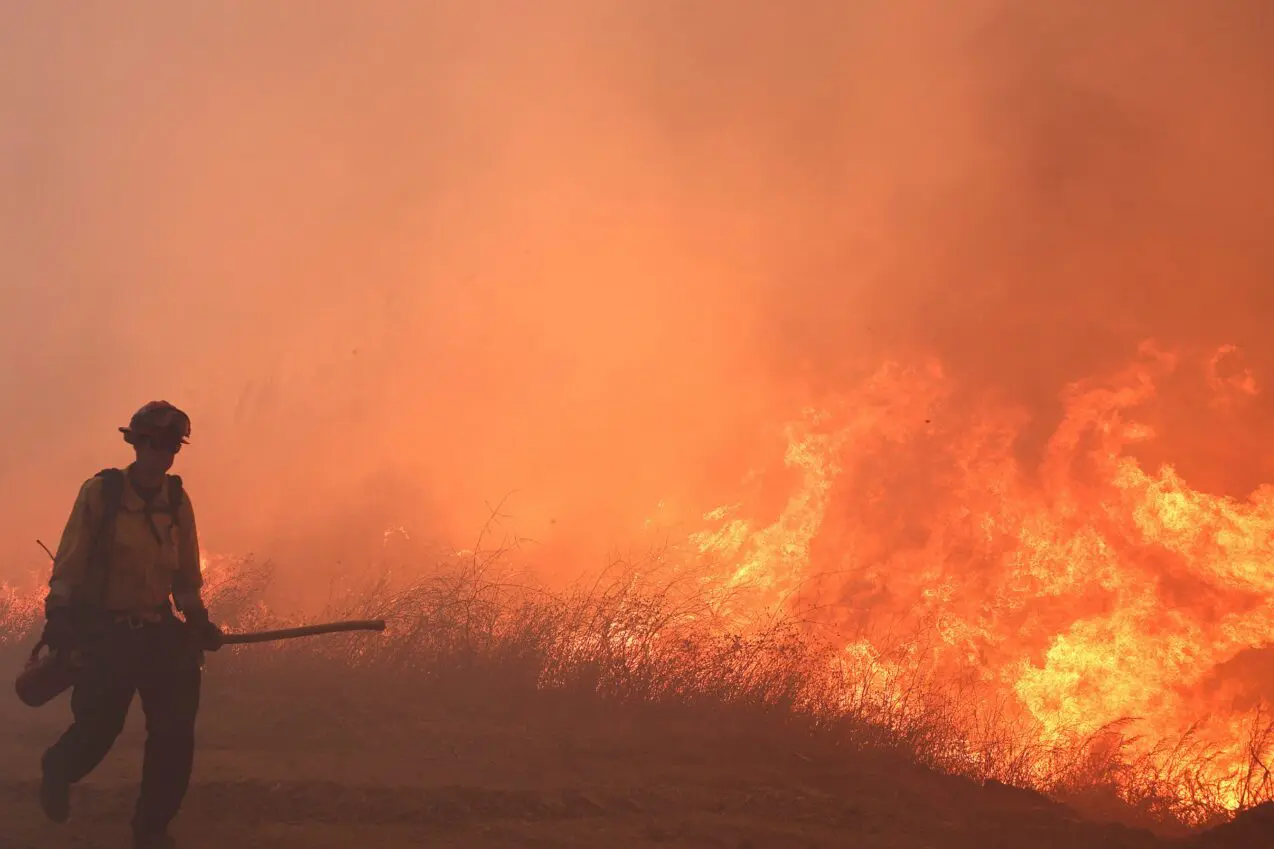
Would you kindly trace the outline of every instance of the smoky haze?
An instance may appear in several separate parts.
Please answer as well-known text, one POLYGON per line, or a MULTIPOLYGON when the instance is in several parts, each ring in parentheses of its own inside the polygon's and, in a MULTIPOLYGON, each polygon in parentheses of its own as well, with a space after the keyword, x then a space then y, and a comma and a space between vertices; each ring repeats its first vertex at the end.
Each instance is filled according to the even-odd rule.
MULTIPOLYGON (((34 538, 55 539, 80 480, 127 457, 116 428, 146 399, 168 398, 193 414, 193 446, 179 458, 208 548, 274 558, 297 572, 369 556, 386 528, 401 525, 416 539, 468 543, 501 497, 514 527, 553 562, 586 569, 663 508, 680 517, 717 503, 756 458, 766 431, 809 392, 834 387, 862 359, 937 353, 958 378, 1037 408, 1043 434, 1062 385, 1132 356, 1141 337, 1203 348, 1237 342, 1260 377, 1271 314, 1274 111, 1270 7, 1262 2, 960 3, 723 0, 491 3, 334 3, 104 4, 7 4, 0 14, 0 331, 4 575, 41 565, 34 538)), ((1225 449, 1198 449, 1213 424, 1192 422, 1176 452, 1204 484, 1241 490, 1273 475, 1256 442, 1226 436, 1225 449)))

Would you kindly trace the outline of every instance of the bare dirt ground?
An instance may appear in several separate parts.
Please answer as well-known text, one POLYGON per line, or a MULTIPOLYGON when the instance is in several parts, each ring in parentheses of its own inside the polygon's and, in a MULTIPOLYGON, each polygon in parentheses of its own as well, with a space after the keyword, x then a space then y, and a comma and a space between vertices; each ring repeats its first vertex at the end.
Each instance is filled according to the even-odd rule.
MULTIPOLYGON (((719 847, 726 849, 873 847, 893 849, 1162 849, 1180 844, 1121 826, 1088 822, 1034 794, 930 773, 892 755, 843 751, 770 717, 663 707, 614 707, 581 697, 546 695, 516 698, 477 691, 381 685, 354 677, 233 671, 216 656, 208 662, 195 781, 174 832, 186 849, 240 847, 400 849, 404 847, 719 847)), ((73 822, 59 827, 43 821, 35 801, 39 754, 70 717, 66 696, 42 710, 25 709, 10 695, 0 709, 6 731, 0 743, 0 848, 127 846, 126 826, 139 772, 143 721, 136 703, 127 728, 108 761, 75 792, 73 822)), ((1235 831, 1231 840, 1215 833, 1209 848, 1271 845, 1235 831)))

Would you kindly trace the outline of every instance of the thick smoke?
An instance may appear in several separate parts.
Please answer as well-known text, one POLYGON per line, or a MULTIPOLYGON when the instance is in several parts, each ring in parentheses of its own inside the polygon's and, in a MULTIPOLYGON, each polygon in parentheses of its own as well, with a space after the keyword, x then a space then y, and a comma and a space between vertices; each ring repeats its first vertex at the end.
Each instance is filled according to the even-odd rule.
MULTIPOLYGON (((836 386, 863 359, 936 353, 959 378, 1040 411, 1022 451, 1037 450, 1064 384, 1132 356, 1140 338, 1205 349, 1236 342, 1259 379, 1273 305, 1274 115, 1267 3, 954 3, 715 0, 459 4, 129 4, 8 4, 0 14, 0 272, 3 276, 2 553, 7 573, 40 563, 34 537, 55 537, 80 479, 127 456, 115 430, 142 401, 164 396, 194 414, 194 443, 181 460, 210 547, 274 557, 301 571, 365 557, 386 527, 402 524, 415 539, 469 541, 503 495, 514 526, 557 562, 587 569, 664 507, 674 517, 707 506, 745 472, 767 427, 811 393, 836 386)), ((1200 484, 1240 491, 1274 472, 1253 441, 1207 438, 1227 421, 1203 404, 1160 447, 1200 484)))

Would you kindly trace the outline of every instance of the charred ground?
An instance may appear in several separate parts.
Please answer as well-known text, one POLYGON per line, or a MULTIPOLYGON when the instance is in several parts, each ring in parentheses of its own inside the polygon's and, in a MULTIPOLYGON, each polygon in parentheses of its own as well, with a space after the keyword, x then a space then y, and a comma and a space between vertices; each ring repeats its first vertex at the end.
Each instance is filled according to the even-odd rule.
MULTIPOLYGON (((608 705, 580 695, 519 693, 490 681, 432 687, 330 670, 296 668, 244 674, 220 656, 209 663, 197 780, 180 823, 184 846, 241 846, 549 846, 648 845, 734 847, 887 846, 891 847, 1094 846, 1148 849, 1164 845, 1146 832, 1083 822, 1066 809, 1031 793, 928 772, 893 753, 852 751, 770 714, 724 709, 608 705)), ((133 798, 143 732, 137 710, 116 753, 76 796, 76 820, 63 830, 42 823, 34 799, 39 747, 56 735, 67 714, 65 699, 39 714, 7 707, 9 773, 0 791, 11 846, 114 846, 120 842, 133 798)))
MULTIPOLYGON (((602 625, 599 612, 633 608, 634 597, 595 602, 587 620, 580 601, 547 612, 503 608, 496 622, 485 585, 441 579, 382 596, 356 613, 390 612, 393 628, 385 638, 337 637, 281 649, 248 646, 208 656, 196 778, 178 831, 186 847, 511 846, 856 847, 967 849, 983 847, 1158 849, 1184 845, 1221 849, 1265 845, 1272 833, 1264 807, 1218 829, 1194 833, 1114 799, 1096 769, 1082 788, 1078 771, 1068 778, 1071 805, 999 781, 947 774, 927 766, 947 744, 937 716, 887 729, 863 713, 828 721, 809 711, 783 677, 800 663, 799 649, 772 633, 761 646, 731 639, 696 668, 683 653, 680 668, 644 666, 633 655, 580 645, 571 660, 544 650, 570 622, 574 642, 602 625), (402 616, 407 608, 421 616, 413 623, 402 616)), ((69 713, 65 697, 37 712, 8 699, 0 709, 6 774, 0 785, 6 847, 113 847, 122 841, 140 764, 144 719, 136 706, 114 754, 76 793, 74 822, 61 828, 43 822, 35 802, 39 752, 61 731, 69 713)), ((252 627, 251 585, 241 575, 222 588, 223 610, 252 627)), ((9 633, 1 657, 14 670, 33 638, 9 633)))

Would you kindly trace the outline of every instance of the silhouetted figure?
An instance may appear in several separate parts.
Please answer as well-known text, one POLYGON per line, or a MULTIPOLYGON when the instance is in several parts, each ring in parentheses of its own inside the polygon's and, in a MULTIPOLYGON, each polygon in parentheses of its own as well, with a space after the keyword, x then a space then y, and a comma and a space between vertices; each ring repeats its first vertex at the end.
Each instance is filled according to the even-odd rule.
POLYGON ((105 469, 82 485, 56 552, 47 598, 44 640, 52 651, 75 653, 81 665, 70 697, 74 723, 44 755, 40 802, 49 819, 63 823, 70 815, 70 786, 83 778, 102 761, 122 729, 135 692, 140 695, 147 730, 140 794, 132 821, 135 849, 174 846, 167 829, 179 810, 189 784, 193 764, 194 728, 200 697, 203 651, 220 648, 223 633, 211 621, 201 598, 202 577, 194 512, 179 477, 167 473, 190 432, 190 417, 165 400, 144 405, 121 430, 137 457, 126 469, 105 469), (185 621, 174 615, 173 601, 185 621))

